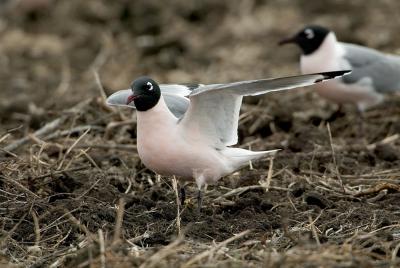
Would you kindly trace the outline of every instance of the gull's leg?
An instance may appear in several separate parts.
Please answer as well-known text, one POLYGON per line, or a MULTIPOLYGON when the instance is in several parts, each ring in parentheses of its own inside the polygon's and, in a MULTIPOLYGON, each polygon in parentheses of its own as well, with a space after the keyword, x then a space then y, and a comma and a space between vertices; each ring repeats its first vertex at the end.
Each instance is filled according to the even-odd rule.
POLYGON ((197 194, 197 206, 198 214, 202 213, 201 212, 201 208, 203 199, 202 192, 201 188, 199 188, 197 194))
POLYGON ((365 133, 366 129, 365 128, 365 122, 364 112, 362 110, 358 109, 357 110, 357 120, 358 130, 356 134, 358 139, 364 140, 366 136, 365 133))
POLYGON ((185 185, 182 185, 180 188, 180 203, 182 207, 184 206, 186 198, 185 185))
POLYGON ((343 110, 343 106, 342 104, 338 104, 338 109, 332 113, 326 121, 328 122, 332 122, 339 118, 344 116, 345 114, 345 112, 343 110))
POLYGON ((201 211, 201 209, 203 196, 202 191, 202 187, 205 183, 205 179, 203 174, 196 174, 195 172, 195 177, 196 183, 198 187, 197 198, 197 207, 199 215, 201 211))

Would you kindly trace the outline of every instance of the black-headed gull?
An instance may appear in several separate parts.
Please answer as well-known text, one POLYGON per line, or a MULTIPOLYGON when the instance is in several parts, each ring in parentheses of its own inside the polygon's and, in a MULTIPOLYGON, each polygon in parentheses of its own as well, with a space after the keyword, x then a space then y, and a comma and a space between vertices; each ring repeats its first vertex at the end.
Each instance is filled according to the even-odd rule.
POLYGON ((400 57, 382 53, 376 50, 353 44, 338 42, 335 33, 326 28, 319 26, 307 26, 292 37, 282 40, 280 44, 294 43, 300 47, 303 53, 300 59, 300 65, 302 73, 331 71, 341 69, 351 69, 352 73, 339 79, 316 86, 316 91, 323 97, 339 104, 350 103, 357 105, 358 109, 362 111, 381 102, 385 93, 396 92, 400 92, 400 57))
POLYGON ((250 160, 255 160, 276 152, 277 150, 255 152, 239 148, 232 148, 238 141, 237 131, 238 127, 239 113, 243 96, 256 95, 310 85, 344 75, 350 71, 329 72, 271 79, 244 81, 225 84, 195 85, 159 84, 148 77, 140 77, 133 82, 130 89, 118 91, 107 98, 107 105, 125 106, 137 109, 137 147, 140 158, 146 167, 161 175, 174 175, 184 180, 194 179, 198 187, 198 196, 199 208, 201 204, 201 189, 204 184, 216 182, 220 178, 233 172, 248 164, 250 160))

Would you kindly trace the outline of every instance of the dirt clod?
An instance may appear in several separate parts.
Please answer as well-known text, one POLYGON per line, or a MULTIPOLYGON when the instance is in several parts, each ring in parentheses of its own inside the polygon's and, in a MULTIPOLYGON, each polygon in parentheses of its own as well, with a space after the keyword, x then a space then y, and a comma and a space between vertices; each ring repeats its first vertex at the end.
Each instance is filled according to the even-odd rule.
POLYGON ((379 144, 381 145, 377 145, 374 151, 375 154, 378 158, 386 161, 391 162, 395 161, 399 159, 399 151, 391 146, 392 145, 383 144, 379 144))

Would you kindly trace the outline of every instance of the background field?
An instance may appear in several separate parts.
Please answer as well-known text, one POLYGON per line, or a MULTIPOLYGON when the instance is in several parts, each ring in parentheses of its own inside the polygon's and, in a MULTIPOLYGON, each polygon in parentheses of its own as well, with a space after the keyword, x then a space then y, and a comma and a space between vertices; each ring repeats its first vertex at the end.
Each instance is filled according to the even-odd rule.
POLYGON ((205 194, 202 215, 196 214, 195 185, 187 186, 188 200, 178 220, 175 194, 171 178, 159 177, 144 167, 137 156, 135 114, 129 110, 115 110, 105 106, 103 96, 127 87, 135 77, 146 74, 161 82, 190 82, 215 83, 299 74, 297 47, 278 47, 276 42, 310 23, 319 24, 335 29, 340 40, 362 44, 387 52, 400 54, 400 2, 394 0, 372 1, 260 1, 187 1, 181 0, 165 1, 36 0, 0 1, 0 261, 1 267, 116 267, 181 265, 187 267, 250 267, 395 267, 399 266, 400 228, 400 96, 391 96, 385 102, 364 114, 363 131, 354 107, 345 107, 344 114, 332 117, 336 107, 316 96, 310 88, 246 99, 242 109, 239 133, 241 147, 256 150, 282 148, 275 158, 262 160, 208 187, 205 194))

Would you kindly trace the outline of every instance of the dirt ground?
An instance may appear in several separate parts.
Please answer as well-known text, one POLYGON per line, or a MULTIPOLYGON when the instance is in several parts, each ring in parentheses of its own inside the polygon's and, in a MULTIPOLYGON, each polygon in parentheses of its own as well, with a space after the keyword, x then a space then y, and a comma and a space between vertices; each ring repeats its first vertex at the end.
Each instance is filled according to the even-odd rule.
POLYGON ((195 1, 173 0, 167 4, 161 1, 51 0, 0 0, 0 267, 161 267, 168 266, 199 267, 400 267, 400 96, 391 96, 382 104, 366 112, 362 121, 354 108, 348 105, 340 115, 331 116, 338 107, 321 99, 309 88, 245 99, 239 129, 239 147, 256 150, 283 149, 272 159, 261 160, 207 187, 201 214, 197 214, 194 184, 186 187, 188 199, 178 218, 174 185, 171 178, 157 176, 142 165, 136 151, 135 112, 125 109, 117 110, 107 107, 102 96, 127 87, 135 77, 146 74, 161 82, 191 82, 216 83, 297 74, 299 51, 296 47, 277 47, 277 41, 310 23, 321 24, 336 30, 339 40, 361 44, 400 55, 400 2, 395 0, 375 1, 264 1, 260 0, 238 1, 195 1))

